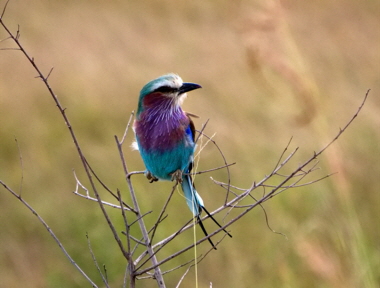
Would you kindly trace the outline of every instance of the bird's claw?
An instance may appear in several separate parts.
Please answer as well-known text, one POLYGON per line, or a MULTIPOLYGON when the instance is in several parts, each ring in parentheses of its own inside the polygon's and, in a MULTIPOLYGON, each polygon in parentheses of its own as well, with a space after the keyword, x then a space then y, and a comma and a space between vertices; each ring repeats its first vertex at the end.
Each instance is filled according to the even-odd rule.
POLYGON ((182 171, 179 169, 177 170, 171 174, 171 179, 172 181, 175 180, 178 182, 176 183, 182 183, 182 171))
POLYGON ((151 184, 152 183, 158 181, 159 179, 154 176, 148 171, 145 175, 151 184))

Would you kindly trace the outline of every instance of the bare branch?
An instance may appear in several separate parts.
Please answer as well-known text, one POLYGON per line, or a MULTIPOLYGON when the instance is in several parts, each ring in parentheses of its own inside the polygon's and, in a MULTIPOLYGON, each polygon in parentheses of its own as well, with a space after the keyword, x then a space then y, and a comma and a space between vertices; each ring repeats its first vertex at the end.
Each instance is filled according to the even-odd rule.
MULTIPOLYGON (((151 244, 146 228, 143 218, 141 216, 140 209, 138 203, 137 198, 134 191, 125 161, 124 155, 122 149, 122 144, 116 135, 115 138, 120 157, 127 182, 133 203, 134 209, 137 213, 138 221, 140 229, 143 235, 145 244, 149 254, 151 256, 151 260, 153 264, 155 272, 155 278, 159 287, 163 288, 165 285, 160 267, 157 264, 158 262, 151 244)), ((133 276, 137 275, 135 272, 133 276)))
POLYGON ((107 288, 109 288, 108 282, 106 278, 104 276, 99 266, 95 256, 92 249, 90 240, 88 234, 89 233, 86 233, 87 243, 88 241, 88 246, 91 256, 96 267, 96 268, 101 276, 102 279, 104 284, 105 284, 107 288))
MULTIPOLYGON (((128 225, 128 222, 124 209, 121 209, 121 211, 125 227, 126 231, 126 235, 130 235, 130 225, 128 225)), ((131 246, 130 243, 130 239, 131 238, 127 237, 127 242, 128 246, 127 250, 129 257, 130 257, 131 246)), ((121 194, 119 190, 117 190, 118 197, 121 208, 122 207, 123 203, 121 196, 121 194)), ((134 261, 130 258, 129 258, 128 261, 134 261)))
POLYGON ((98 287, 89 277, 78 265, 68 253, 59 239, 52 230, 47 224, 42 217, 38 214, 36 210, 35 210, 19 195, 15 192, 9 187, 1 180, 0 179, 0 184, 15 197, 29 210, 35 215, 40 223, 45 227, 48 232, 52 237, 73 266, 81 273, 88 282, 90 282, 93 287, 98 287))
MULTIPOLYGON (((73 191, 74 194, 81 197, 91 201, 98 202, 98 199, 96 198, 91 197, 87 188, 80 182, 75 173, 75 170, 74 172, 74 176, 77 182, 75 191, 73 191), (79 191, 79 187, 81 187, 86 193, 86 195, 81 194, 79 191)), ((110 203, 102 200, 102 203, 113 208, 120 209, 122 208, 121 206, 110 203)), ((129 210, 128 208, 124 207, 123 208, 125 210, 129 210)))
POLYGON ((21 172, 20 186, 19 191, 19 195, 21 198, 22 192, 23 183, 24 177, 24 172, 23 159, 21 151, 17 138, 15 136, 15 141, 17 145, 19 156, 21 172))
POLYGON ((294 137, 291 137, 288 143, 282 152, 279 158, 277 163, 276 163, 275 167, 272 171, 273 174, 274 172, 280 163, 283 157, 288 149, 293 138, 294 137))
MULTIPOLYGON (((87 161, 87 159, 86 158, 86 163, 87 163, 88 167, 93 175, 94 175, 97 180, 105 190, 111 194, 118 202, 119 200, 119 199, 112 190, 108 188, 108 187, 98 176, 92 168, 90 164, 87 161)), ((124 202, 123 203, 123 207, 124 205, 127 209, 125 210, 128 210, 136 214, 136 212, 131 206, 124 202)))
POLYGON ((225 203, 227 202, 230 190, 229 190, 231 179, 230 171, 229 168, 229 164, 228 164, 226 159, 221 149, 220 148, 212 138, 203 133, 203 130, 199 131, 197 129, 197 131, 208 139, 213 143, 219 152, 224 162, 225 168, 226 166, 227 174, 227 190, 226 194, 225 203))
POLYGON ((128 121, 128 123, 125 130, 124 134, 121 140, 120 144, 123 145, 124 142, 128 132, 134 116, 134 111, 132 111, 130 117, 128 121))
POLYGON ((0 21, 3 21, 3 17, 5 13, 7 6, 10 0, 7 0, 7 1, 4 6, 2 13, 0 17, 0 21))
POLYGON ((129 178, 133 175, 144 174, 145 174, 145 171, 135 171, 128 173, 126 177, 129 178))
POLYGON ((197 143, 199 139, 203 134, 203 132, 205 129, 209 121, 209 119, 207 119, 207 121, 202 125, 201 130, 198 131, 197 129, 198 135, 194 142, 197 143))
MULTIPOLYGON (((61 115, 68 129, 78 154, 81 160, 82 164, 87 176, 90 183, 92 189, 98 201, 99 206, 103 214, 106 219, 115 239, 119 246, 124 256, 127 258, 127 253, 126 253, 119 237, 106 211, 91 175, 89 168, 86 162, 86 159, 83 153, 73 129, 67 116, 66 115, 65 110, 62 106, 58 98, 51 87, 46 76, 42 73, 40 69, 35 62, 34 58, 29 55, 21 44, 19 40, 20 36, 20 29, 19 25, 15 35, 10 31, 3 21, 2 16, 0 19, 0 23, 9 35, 26 58, 36 71, 38 76, 43 82, 53 100, 61 115)), ((3 13, 6 12, 4 8, 3 13)), ((7 1, 6 5, 9 3, 7 1)))
POLYGON ((178 186, 178 181, 176 181, 173 187, 171 192, 168 197, 167 200, 164 205, 160 213, 156 222, 153 227, 153 231, 151 237, 151 241, 150 245, 152 243, 159 223, 161 223, 161 218, 162 220, 163 214, 164 214, 169 203, 175 190, 178 186))
POLYGON ((196 172, 188 173, 183 173, 183 175, 197 175, 206 173, 214 171, 220 170, 222 169, 236 164, 236 162, 229 164, 214 168, 206 170, 196 172))
POLYGON ((52 67, 49 72, 46 78, 47 81, 50 76, 54 68, 55 67, 52 67))

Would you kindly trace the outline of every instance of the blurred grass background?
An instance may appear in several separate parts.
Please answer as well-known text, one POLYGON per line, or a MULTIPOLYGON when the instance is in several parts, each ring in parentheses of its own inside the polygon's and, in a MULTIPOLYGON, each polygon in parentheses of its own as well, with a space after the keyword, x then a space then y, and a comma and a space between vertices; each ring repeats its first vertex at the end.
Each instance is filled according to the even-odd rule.
MULTIPOLYGON (((362 113, 342 137, 321 158, 320 169, 313 178, 337 171, 333 177, 310 186, 289 191, 265 203, 271 227, 288 238, 270 232, 261 209, 255 209, 230 229, 233 239, 226 239, 220 247, 199 264, 199 287, 270 287, 380 287, 380 197, 379 193, 380 157, 380 2, 350 0, 322 1, 165 1, 29 1, 11 0, 5 15, 5 21, 14 33, 20 23, 21 42, 45 74, 55 66, 49 81, 67 112, 87 158, 105 182, 113 189, 119 188, 128 195, 113 135, 122 136, 130 114, 136 107, 139 90, 146 82, 168 72, 178 73, 184 80, 201 84, 204 88, 190 94, 183 108, 200 116, 196 121, 198 128, 209 118, 208 135, 216 134, 215 139, 230 162, 238 162, 232 169, 232 184, 245 188, 270 172, 289 139, 293 137, 291 148, 300 147, 300 151, 288 167, 288 172, 326 144, 353 115, 369 87, 372 91, 362 113)), ((18 51, 0 51, 0 178, 15 190, 19 191, 22 172, 16 138, 21 150, 23 161, 22 195, 48 223, 77 262, 97 283, 101 283, 87 247, 87 231, 99 263, 106 265, 111 287, 121 287, 125 264, 97 205, 72 194, 75 184, 72 168, 84 179, 82 168, 68 132, 51 98, 26 59, 18 51)), ((90 287, 68 261, 36 218, 5 190, 0 191, 0 287, 90 287)), ((172 183, 149 184, 143 176, 135 176, 134 181, 143 210, 154 210, 146 221, 155 221, 172 183)), ((213 185, 208 176, 226 182, 225 171, 197 176, 197 187, 210 211, 224 200, 223 190, 213 185)), ((190 218, 182 198, 175 194, 162 235, 170 232, 190 218)), ((216 150, 209 146, 203 151, 199 170, 223 165, 216 150)), ((130 170, 143 170, 143 165, 138 154, 125 145, 125 152, 130 170)), ((179 270, 165 276, 167 287, 174 287, 185 270, 179 270)), ((171 245, 169 253, 192 241, 192 231, 171 245)), ((195 287, 194 269, 190 271, 180 287, 195 287)), ((119 211, 110 210, 119 231, 123 229, 119 211)), ((192 257, 191 253, 162 268, 167 269, 192 257)), ((137 287, 156 287, 152 280, 145 280, 137 287)), ((198 248, 202 254, 209 248, 207 242, 198 248)), ((2 48, 13 46, 9 40, 0 44, 2 48)), ((1 40, 8 36, 1 29, 1 40)), ((211 231, 213 223, 205 223, 211 231)))

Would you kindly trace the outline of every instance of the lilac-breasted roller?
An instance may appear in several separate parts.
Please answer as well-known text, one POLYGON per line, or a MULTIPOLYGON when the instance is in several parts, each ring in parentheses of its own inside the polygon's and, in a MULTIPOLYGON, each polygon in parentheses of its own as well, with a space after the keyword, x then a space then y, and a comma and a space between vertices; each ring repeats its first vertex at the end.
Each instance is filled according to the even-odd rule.
MULTIPOLYGON (((195 128, 189 114, 183 111, 180 106, 185 98, 187 92, 200 88, 200 85, 192 83, 183 83, 182 79, 176 74, 167 74, 151 81, 141 89, 134 128, 136 138, 137 146, 146 167, 146 176, 151 182, 159 180, 175 180, 180 183, 186 199, 187 204, 192 212, 197 218, 203 232, 208 236, 200 217, 202 211, 205 211, 220 228, 222 226, 213 218, 205 208, 202 199, 195 189, 190 173, 193 165, 193 158, 195 147, 195 128)), ((208 238, 213 248, 216 249, 212 241, 208 238)), ((228 232, 225 233, 232 237, 228 232)))

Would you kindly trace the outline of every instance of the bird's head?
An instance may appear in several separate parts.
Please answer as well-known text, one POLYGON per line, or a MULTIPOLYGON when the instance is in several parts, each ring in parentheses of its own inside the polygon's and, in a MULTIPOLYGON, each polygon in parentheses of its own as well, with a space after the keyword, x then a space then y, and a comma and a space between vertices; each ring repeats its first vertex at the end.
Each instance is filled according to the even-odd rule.
POLYGON ((201 88, 201 86, 197 84, 193 83, 184 83, 181 78, 181 77, 175 74, 168 74, 157 78, 147 83, 142 89, 140 93, 139 101, 138 106, 137 116, 145 109, 151 106, 165 105, 165 107, 170 106, 180 106, 186 96, 186 92, 201 88))

